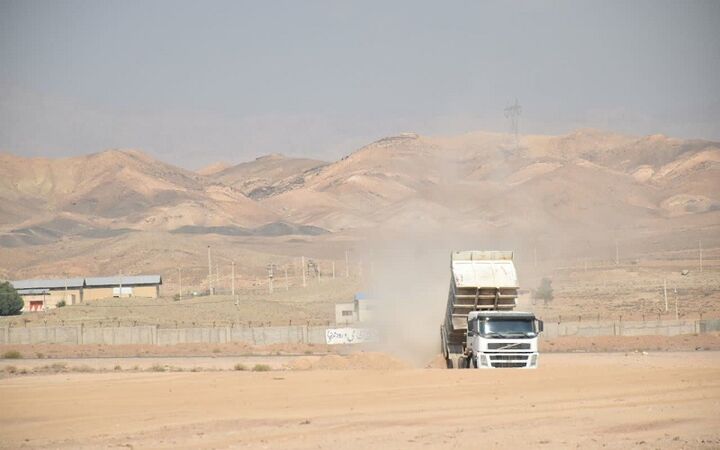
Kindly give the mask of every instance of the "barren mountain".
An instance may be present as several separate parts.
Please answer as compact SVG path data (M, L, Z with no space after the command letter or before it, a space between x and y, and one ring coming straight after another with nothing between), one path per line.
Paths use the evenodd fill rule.
M720 237L720 143L676 139L660 136L636 137L582 129L564 136L524 136L518 144L506 134L480 132L448 137L429 137L407 134L378 140L333 163L271 155L203 176L158 161L136 150L113 150L86 156L54 160L0 155L0 247L13 247L16 255L29 243L33 253L43 244L43 261L51 261L64 245L51 245L71 236L73 248L96 249L110 245L118 253L128 242L147 242L145 234L152 232L153 241L176 242L175 246L202 250L203 244L217 239L234 248L282 254L292 238L279 247L273 236L302 235L302 245L336 242L360 242L381 232L403 237L411 233L425 233L433 239L449 239L448 245L510 246L517 248L543 241L555 251L582 247L587 254L594 245L620 239L639 248L684 247L701 238L710 246ZM83 256L85 250L75 256L77 261L91 260ZM197 251L186 258L203 258ZM157 261L157 256L146 256L145 261Z
M709 214L717 217L720 204L720 145L714 142L677 140L662 136L634 137L589 130L582 130L565 136L527 136L517 145L505 134L479 133L450 137L424 137L408 134L379 140L334 163L305 174L295 187L268 197L262 201L291 221L313 224L334 230L380 226L400 230L475 230L487 232L507 230L541 233L549 230L582 232L620 230L632 227L663 227L665 218L686 215Z
M3 228L22 237L38 238L48 234L71 234L79 228L86 231L131 229L138 230L169 230L186 225L212 226L217 225L259 226L276 220L277 216L233 188L212 181L191 172L163 163L135 150L110 150L92 155L54 160L39 158L22 158L9 155L0 155L0 197L3 208Z
M283 190L292 188L306 174L327 164L326 162L312 159L286 157L280 154L273 154L261 157L253 161L242 163L211 174L212 178L241 191L249 197L257 199L272 195Z

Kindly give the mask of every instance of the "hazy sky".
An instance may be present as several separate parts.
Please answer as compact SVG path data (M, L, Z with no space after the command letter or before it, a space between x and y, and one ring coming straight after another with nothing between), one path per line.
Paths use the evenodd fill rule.
M22 155L60 156L94 152L113 147L138 147L169 162L191 168L222 159L235 163L269 152L334 159L380 137L405 131L443 135L478 130L507 131L504 107L517 98L522 105L521 132L560 134L582 126L639 134L662 133L674 136L720 140L720 1L538 1L534 2L308 1L0 1L0 150Z

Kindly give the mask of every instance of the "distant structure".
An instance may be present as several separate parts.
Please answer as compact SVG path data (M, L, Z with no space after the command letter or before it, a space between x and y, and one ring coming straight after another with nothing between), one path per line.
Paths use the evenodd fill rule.
M358 322L364 322L371 321L373 317L373 312L377 304L376 300L369 298L363 293L360 292L355 295L353 303L341 303L335 305L335 320L336 324L348 324Z
M510 121L510 132L514 135L515 143L515 150L517 151L519 148L518 127L519 117L521 115L522 109L517 99L516 98L514 103L506 107L504 111L505 115Z
M134 297L155 298L159 297L162 280L161 275L139 275L137 276L123 276L53 279L37 279L10 281L23 299L24 303L23 311L42 311L56 307L58 303L63 302L67 305L77 304L85 301L116 297Z

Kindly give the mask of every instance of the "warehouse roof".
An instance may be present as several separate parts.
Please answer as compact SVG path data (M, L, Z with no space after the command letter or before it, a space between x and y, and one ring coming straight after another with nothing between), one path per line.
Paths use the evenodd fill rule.
M149 285L162 284L162 279L160 275L139 275L137 276L120 276L98 277L85 278L85 285L88 287L111 286L117 286L122 285L126 286L139 285Z
M35 279L10 281L14 288L19 290L26 289L43 289L72 288L79 288L84 286L85 278L69 278L67 279Z
M20 289L16 292L20 295L34 295L49 294L51 290L47 289Z

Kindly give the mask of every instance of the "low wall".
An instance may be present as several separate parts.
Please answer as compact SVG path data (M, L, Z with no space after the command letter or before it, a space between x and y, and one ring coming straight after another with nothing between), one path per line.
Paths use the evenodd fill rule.
M158 345L172 345L186 343L198 343L219 344L233 342L242 342L255 345L262 345L295 343L326 344L325 330L329 327L316 326L234 327L160 328L156 326L106 327L57 326L23 328L9 327L0 328L0 344L103 344L118 345L135 344ZM564 336L592 337L597 336L633 336L648 335L671 336L686 334L695 334L720 331L720 319L710 320L671 320L636 322L587 322L545 323L545 331L541 336L546 339Z
M715 325L719 320L661 320L659 321L623 321L601 322L578 322L556 323L545 323L545 330L542 336L546 339L564 336L594 337L599 336L635 336L648 335L671 336L686 334L695 334L714 330L716 325L720 329L720 324Z
M247 327L161 328L154 326L111 327L50 326L46 327L12 328L8 327L0 329L0 344L105 344L116 345L135 344L158 345L172 345L186 343L200 343L219 344L233 342L242 342L255 345L298 343L325 344L325 327L294 326L272 327Z

